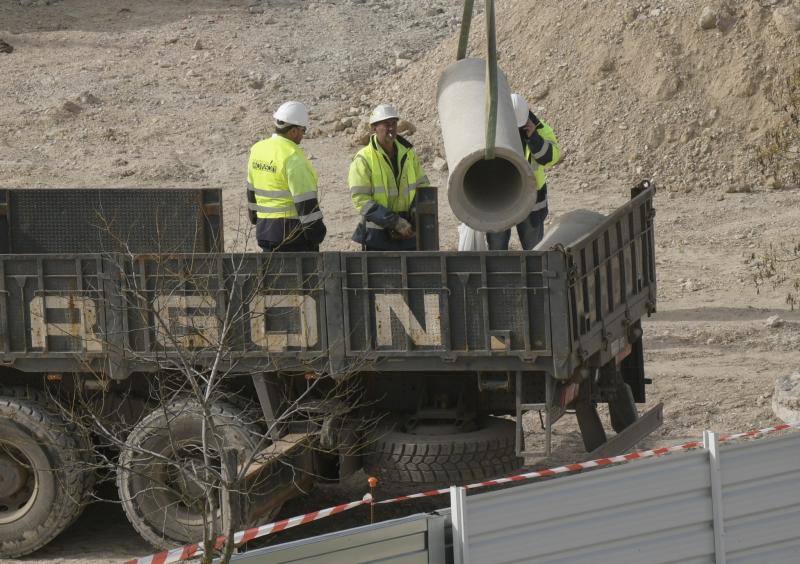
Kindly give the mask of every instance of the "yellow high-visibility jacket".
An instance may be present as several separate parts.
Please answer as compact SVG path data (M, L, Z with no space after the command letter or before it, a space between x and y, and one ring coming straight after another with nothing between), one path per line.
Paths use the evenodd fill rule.
M258 142L250 149L247 184L249 208L255 214L258 240L275 244L300 240L305 240L318 247L326 233L322 212L319 207L316 172L302 149L290 139L274 133L270 138Z
M537 127L530 138L525 138L524 134L520 133L524 146L524 155L533 168L537 191L537 201L532 211L537 212L537 216L543 221L548 212L547 191L547 176L546 171L558 163L561 157L561 150L555 133L547 123L537 118L534 114L530 113L529 117Z
M362 218L353 236L353 240L360 243L370 250L415 250L415 240L400 240L392 238L392 228L400 216L412 223L416 188L429 185L429 181L410 142L400 136L395 139L396 159L395 164L377 141L376 136L372 135L368 144L355 155L349 170L348 181L352 201Z

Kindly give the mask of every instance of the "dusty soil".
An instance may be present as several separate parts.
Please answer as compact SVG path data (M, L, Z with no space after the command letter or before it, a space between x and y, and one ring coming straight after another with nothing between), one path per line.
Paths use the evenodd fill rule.
M788 245L800 235L800 190L785 169L762 170L752 160L766 133L784 119L778 100L783 77L797 71L800 36L775 14L799 3L769 0L710 4L714 26L703 30L700 21L704 4L695 0L615 3L612 9L581 0L542 0L531 15L524 0L508 0L497 7L500 61L512 84L557 131L567 156L550 178L551 219L579 206L607 212L624 201L629 187L642 178L654 178L660 187L656 200L658 313L644 323L650 402L665 402L665 426L646 442L648 447L698 437L705 428L727 433L776 423L769 404L775 379L800 367L800 315L787 309L784 288L755 290L745 258L772 245ZM311 136L302 143L318 168L329 235L322 250L346 250L357 218L347 196L346 175L354 137L370 107L382 101L395 102L418 130L412 137L435 184L446 186L446 171L434 172L432 162L441 152L434 97L437 74L454 56L461 1L368 0L166 1L51 2L26 0L0 3L0 38L14 49L0 51L0 187L76 186L221 186L225 191L226 240L230 249L256 249L242 216L244 166L249 145L269 132L271 111L284 99L305 100L313 109ZM96 504L65 534L25 562L107 562L150 553L114 504ZM288 503L284 517L362 496L367 483L359 473L344 484L319 486L313 497ZM556 429L557 457L529 462L539 467L581 459L580 439L573 421L565 419ZM366 512L358 511L287 532L276 541L366 523ZM456 223L441 192L442 248L456 248ZM433 507L431 502L381 509L380 518ZM473 22L472 54L482 53L483 20ZM784 323L766 323L776 314ZM400 493L387 488L378 495Z

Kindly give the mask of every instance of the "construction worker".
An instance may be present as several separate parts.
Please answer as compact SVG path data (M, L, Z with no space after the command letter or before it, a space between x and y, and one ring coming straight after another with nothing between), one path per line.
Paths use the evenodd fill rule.
M361 244L363 249L370 251L389 250L416 250L416 245L413 219L413 209L417 187L429 186L428 178L422 168L411 143L397 134L399 114L393 106L381 103L372 112L369 119L372 134L367 145L354 156L349 171L348 181L353 204L361 215L361 220L354 233L353 240Z
M544 221L548 214L547 189L547 176L545 172L559 161L561 153L558 141L551 127L530 111L528 103L521 95L514 93L511 97L525 156L533 169L537 193L536 203L528 217L516 226L520 242L524 250L530 250L540 242L544 233ZM509 245L511 229L500 232L486 234L489 250L507 250Z
M317 174L299 145L309 124L309 115L306 106L300 102L290 101L281 105L274 114L275 132L270 138L259 141L251 149L248 164L247 190L250 221L255 225L258 244L265 251L292 252L317 251L326 234L322 211L319 206L317 187Z

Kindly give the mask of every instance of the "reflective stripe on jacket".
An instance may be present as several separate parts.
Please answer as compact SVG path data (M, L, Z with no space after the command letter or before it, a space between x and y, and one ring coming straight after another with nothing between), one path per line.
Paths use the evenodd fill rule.
M349 170L348 181L351 198L355 207L361 213L362 219L352 239L373 249L388 250L413 250L416 246L414 240L400 241L392 238L390 230L400 216L412 222L412 211L417 187L429 186L428 179L422 168L411 143L399 135L395 141L397 153L397 176L390 157L377 142L376 136L372 134L368 144L355 155Z

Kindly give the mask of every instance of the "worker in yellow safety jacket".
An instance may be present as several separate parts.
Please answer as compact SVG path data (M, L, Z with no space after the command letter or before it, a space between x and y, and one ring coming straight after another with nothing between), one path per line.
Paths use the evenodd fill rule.
M251 149L248 162L247 191L250 222L256 225L256 235L259 246L265 251L292 252L317 251L326 234L322 211L319 206L316 172L300 146L309 122L309 115L306 106L300 102L290 101L281 105L273 115L275 122L275 132L270 138L259 141Z
M536 203L527 218L516 226L520 242L524 250L530 250L540 242L544 233L544 221L548 214L547 181L546 170L557 164L561 156L561 150L555 134L550 126L530 111L528 104L521 95L514 93L511 97L525 157L533 169L537 193ZM507 250L509 245L511 229L496 233L486 233L489 250Z
M381 104L374 109L369 120L372 131L368 144L355 155L350 166L348 180L351 198L355 207L361 215L361 220L354 233L353 240L361 244L366 251L416 250L414 218L415 193L418 187L429 186L429 181L410 142L397 134L399 115L393 105Z

